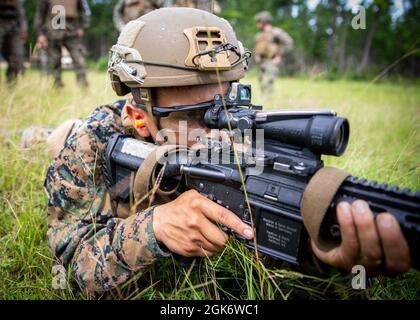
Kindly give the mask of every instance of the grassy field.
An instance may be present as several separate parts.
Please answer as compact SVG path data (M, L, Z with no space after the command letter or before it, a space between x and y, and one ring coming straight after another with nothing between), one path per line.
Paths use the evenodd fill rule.
M28 126L39 125L54 127L69 118L84 117L97 105L111 102L116 99L104 73L89 73L91 87L81 90L75 85L74 74L65 74L66 88L58 92L53 90L48 79L35 72L28 72L12 90L2 84L0 88L0 108L2 116L0 124L0 299L82 299L85 295L70 285L66 289L56 290L52 288L53 275L51 271L54 260L45 241L46 225L46 196L42 186L49 161L40 145L23 150L20 144L20 130ZM351 125L351 135L349 149L342 158L325 157L327 163L348 170L355 175L387 182L414 189L420 189L420 96L419 83L401 82L387 82L376 84L362 82L338 81L334 82L312 79L279 79L276 84L276 94L271 98L260 97L256 77L251 76L243 81L254 85L254 103L262 103L269 108L323 108L334 109L342 116L348 117ZM360 291L351 289L349 276L343 276L334 271L329 278L319 278L286 269L281 265L271 263L264 267L256 263L251 253L235 241L231 241L224 252L206 261L198 268L187 270L182 268L170 259L161 262L131 282L103 298L138 299L356 299L420 299L420 273L413 270L396 278L379 277L368 279L368 289Z

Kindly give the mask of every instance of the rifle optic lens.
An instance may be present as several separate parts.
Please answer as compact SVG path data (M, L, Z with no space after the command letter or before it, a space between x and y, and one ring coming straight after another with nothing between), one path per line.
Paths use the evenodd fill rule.
M335 155L339 156L343 154L346 149L348 143L349 135L349 125L347 119L343 118L337 118L336 129L333 131L337 132L335 133L336 137L335 150L334 155Z
M349 136L349 124L346 118L331 116L316 115L309 118L293 118L258 124L257 128L264 129L266 137L288 144L307 148L314 152L322 154L339 156L343 154L347 147Z

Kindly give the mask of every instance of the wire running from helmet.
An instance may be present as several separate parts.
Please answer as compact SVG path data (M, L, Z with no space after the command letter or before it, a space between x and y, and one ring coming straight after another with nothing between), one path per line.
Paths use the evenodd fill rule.
M137 64L155 66L190 71L196 71L199 67L195 60L201 56L208 55L213 59L216 54L225 51L232 51L237 55L238 59L231 64L232 69L239 64L245 62L247 65L252 53L248 49L242 54L239 52L237 47L229 43L224 43L210 50L201 52L194 56L192 60L193 64L197 67L186 67L154 61L150 61L135 59L125 59L124 46L119 45L115 45L111 48L108 69L109 72L117 72L121 70L131 79L135 82L141 85L144 84L144 79L138 76L136 69L129 66L129 64Z

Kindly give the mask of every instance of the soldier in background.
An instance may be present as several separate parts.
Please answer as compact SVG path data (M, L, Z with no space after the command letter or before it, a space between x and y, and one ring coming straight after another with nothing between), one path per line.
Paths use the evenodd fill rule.
M266 95L272 95L274 81L279 73L279 68L283 61L283 56L292 49L293 43L293 39L283 30L272 25L272 16L268 11L264 11L257 14L255 18L259 32L256 37L255 56L255 60L260 70L259 81L262 93Z
M8 67L6 73L7 77L7 81L9 84L13 84L17 76L23 69L23 58L24 52L23 43L27 38L27 24L25 12L23 6L22 1L18 0L0 0L0 46L1 54L8 63Z
M173 6L182 7L189 7L204 10L215 13L220 13L220 9L218 9L219 7L216 2L217 1L207 0L175 0ZM215 8L213 8L213 1L214 3Z
M216 1L208 0L119 0L114 9L113 18L114 24L119 33L129 21L134 20L151 11L163 7L169 7L173 6L178 7L189 7L204 10L211 12L220 13L220 7Z
M114 9L113 18L114 24L117 29L120 33L122 29L129 21L134 20L143 15L155 9L163 7L165 3L165 0L119 0L117 4Z
M40 47L40 43L37 43L30 57L31 67L40 69L42 72L46 74L48 70L48 57L47 48L45 47Z
M66 47L70 53L76 74L78 84L83 87L87 87L85 59L86 50L82 42L83 35L90 22L90 10L85 0L39 0L35 20L35 28L38 34L37 46L41 48L48 48L48 55L50 67L54 78L54 83L56 87L63 87L61 75L61 58L62 46ZM63 14L63 18L59 17Z

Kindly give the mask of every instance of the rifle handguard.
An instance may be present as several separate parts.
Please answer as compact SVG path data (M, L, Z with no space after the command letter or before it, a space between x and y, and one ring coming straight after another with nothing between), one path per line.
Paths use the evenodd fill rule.
M302 197L301 206L301 213L305 227L307 230L311 238L316 243L317 247L323 251L329 251L337 247L336 243L325 241L320 237L320 227L326 213L334 197L342 183L350 174L342 170L332 167L324 167L316 172L309 182Z

